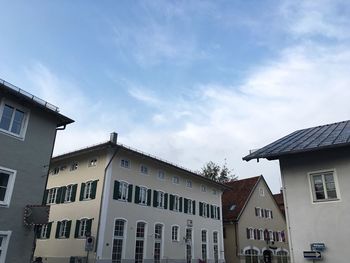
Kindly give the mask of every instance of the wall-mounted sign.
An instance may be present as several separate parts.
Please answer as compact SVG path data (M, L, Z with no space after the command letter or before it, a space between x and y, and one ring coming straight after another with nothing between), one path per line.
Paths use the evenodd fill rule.
M304 251L303 254L305 259L315 260L319 260L323 258L322 257L321 252L317 251Z
M311 250L316 251L324 251L325 249L325 244L323 243L312 243L311 246Z

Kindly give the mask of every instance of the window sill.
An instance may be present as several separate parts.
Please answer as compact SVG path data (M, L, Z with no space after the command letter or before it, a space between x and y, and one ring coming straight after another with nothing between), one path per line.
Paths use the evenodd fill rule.
M4 203L0 202L0 208L9 208L10 204L9 206L9 203Z
M340 201L340 199L338 198L334 199L330 199L318 200L313 200L314 205L315 204L322 203L327 203Z
M14 133L12 133L6 130L2 129L0 129L0 133L1 133L8 136L19 140L24 141L24 136L19 135Z

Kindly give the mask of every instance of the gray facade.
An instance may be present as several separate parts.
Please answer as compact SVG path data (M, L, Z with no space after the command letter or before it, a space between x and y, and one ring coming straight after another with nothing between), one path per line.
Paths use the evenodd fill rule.
M5 84L0 84L0 180L0 209L0 237L2 241L0 260L1 263L19 263L30 262L33 251L34 233L33 226L24 226L24 209L26 205L41 205L43 197L51 155L53 150L57 127L72 122L71 120L56 112L33 100L33 97L29 97L11 88ZM10 115L9 122L5 119Z

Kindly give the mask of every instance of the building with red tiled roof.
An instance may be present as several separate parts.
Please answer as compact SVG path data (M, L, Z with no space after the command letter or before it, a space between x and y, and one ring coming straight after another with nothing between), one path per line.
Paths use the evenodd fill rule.
M263 262L263 257L272 259L264 262L276 262L280 263L288 262L288 257L289 253L286 235L286 223L285 218L274 198L263 176L259 176L235 181L233 181L226 184L232 189L224 192L222 199L224 235L225 260L229 263L240 263L249 262L254 263Z
M284 202L283 193L281 189L281 193L277 194L275 194L273 195L275 200L283 214L285 217L285 209Z

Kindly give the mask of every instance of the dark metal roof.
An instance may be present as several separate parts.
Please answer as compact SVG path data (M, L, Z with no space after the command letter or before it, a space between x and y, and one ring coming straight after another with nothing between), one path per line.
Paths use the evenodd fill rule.
M350 146L350 120L336 123L319 126L296 131L242 158L247 161L254 159L265 158L269 160L279 159L280 156L304 152L314 151L339 147Z

